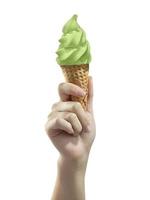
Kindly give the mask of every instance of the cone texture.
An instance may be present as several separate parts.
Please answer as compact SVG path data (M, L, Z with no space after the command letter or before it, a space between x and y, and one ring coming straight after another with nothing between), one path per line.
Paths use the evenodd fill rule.
M71 96L71 100L73 101L77 101L81 103L81 104L85 111L87 108L87 103L88 87L88 79L89 65L87 64L83 64L81 65L72 65L66 66L68 65L62 65L61 67L65 78L67 82L69 82L77 85L82 88L83 88L83 89L86 93L87 94L83 97L77 97Z

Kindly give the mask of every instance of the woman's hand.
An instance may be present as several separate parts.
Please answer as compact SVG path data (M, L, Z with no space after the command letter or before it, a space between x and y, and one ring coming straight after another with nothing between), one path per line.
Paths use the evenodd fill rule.
M59 88L60 102L56 103L52 106L52 112L49 114L47 124L46 122L45 128L48 135L52 142L59 151L62 158L72 160L80 160L88 158L91 146L95 137L95 124L92 105L93 101L93 86L92 79L90 76L88 87L89 85L88 92L89 90L88 98L88 102L87 111L84 111L80 103L71 101L69 101L70 95L77 96L84 96L85 92L79 87L71 83L60 83Z
M93 103L93 87L92 78L89 78L88 91L88 100L87 111L83 110L81 104L77 102L69 101L70 95L77 96L84 96L85 92L79 87L73 84L69 83L63 83L59 85L60 102L56 103L52 106L52 110L48 117L48 120L45 126L46 131L53 144L57 148L60 153L60 157L58 161L58 170L56 182L54 189L52 200L85 200L85 175L88 158L91 147L95 137L95 124L92 105Z
M95 137L95 124L92 105L93 103L93 88L92 77L89 78L88 91L89 91L88 96L88 102L87 111L84 111L80 103L71 101L69 101L70 95L77 96L84 96L85 92L79 87L71 83L60 83L59 88L60 102L56 103L52 106L52 110L48 117L48 120L45 126L46 131L48 135L52 142L59 151L62 158L66 160L78 161L82 160L87 159L90 151L91 146Z

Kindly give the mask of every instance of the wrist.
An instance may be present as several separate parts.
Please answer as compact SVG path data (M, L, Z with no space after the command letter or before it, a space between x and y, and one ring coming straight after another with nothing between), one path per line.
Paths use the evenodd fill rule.
M76 174L82 175L84 176L85 174L88 160L88 156L83 157L79 159L74 159L68 158L61 156L60 156L58 160L58 169L59 171L63 171L64 174L65 172L69 174L70 171L70 175L71 174L77 175Z

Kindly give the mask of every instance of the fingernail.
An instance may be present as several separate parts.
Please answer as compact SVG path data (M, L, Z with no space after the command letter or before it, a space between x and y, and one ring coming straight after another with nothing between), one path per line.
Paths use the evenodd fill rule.
M85 94L87 93L83 90L81 94L83 96L87 95Z
M74 130L72 129L70 129L70 134L74 134Z

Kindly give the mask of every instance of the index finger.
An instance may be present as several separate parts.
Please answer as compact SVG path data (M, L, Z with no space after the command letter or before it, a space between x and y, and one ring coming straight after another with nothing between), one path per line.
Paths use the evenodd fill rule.
M73 96L79 97L80 96L85 96L86 92L80 87L72 83L70 83L66 82L68 83L63 83L59 84L58 90L60 98L62 101L66 101L70 100L70 95Z

